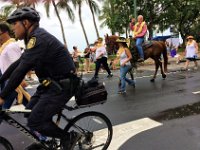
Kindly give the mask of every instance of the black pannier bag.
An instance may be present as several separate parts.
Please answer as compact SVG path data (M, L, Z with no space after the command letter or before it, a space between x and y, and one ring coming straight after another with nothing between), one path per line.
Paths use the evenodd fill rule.
M91 79L93 80L90 80L86 83L82 80L79 85L77 91L75 95L75 99L78 106L84 106L84 105L88 106L92 105L101 104L105 102L106 102L108 93L107 92L103 83L99 83L96 79Z

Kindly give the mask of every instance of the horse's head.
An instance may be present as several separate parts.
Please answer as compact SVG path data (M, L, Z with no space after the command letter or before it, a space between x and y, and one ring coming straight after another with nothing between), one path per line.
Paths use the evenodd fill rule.
M108 48L110 45L110 38L107 33L104 37L105 37L105 43Z
M117 49L117 45L116 41L118 38L118 36L114 35L109 36L107 35L109 34L105 35L105 42L108 53L109 53L111 54L116 53Z

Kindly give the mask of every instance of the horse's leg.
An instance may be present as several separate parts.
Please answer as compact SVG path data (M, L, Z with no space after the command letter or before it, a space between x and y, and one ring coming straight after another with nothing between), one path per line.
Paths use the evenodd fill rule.
M131 68L128 72L131 77L132 80L134 80L134 78L133 69Z
M161 71L162 77L164 80L166 77L166 75L163 69L162 62L160 60L160 63L159 63Z
M118 86L119 91L121 88L121 81L119 77Z
M153 78L149 81L154 82L156 77L159 66L160 62L159 59L154 59L155 65L155 70Z

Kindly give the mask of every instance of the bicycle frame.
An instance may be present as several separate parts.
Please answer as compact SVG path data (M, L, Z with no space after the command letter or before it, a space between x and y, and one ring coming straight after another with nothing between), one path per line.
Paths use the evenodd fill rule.
M0 110L0 112L3 112L3 120L5 121L10 125L15 127L16 128L22 133L26 136L32 139L33 141L41 143L44 147L49 148L49 147L46 143L46 142L40 140L39 137L34 134L31 130L27 129L27 127L23 125L11 116L10 117L9 113L15 114L16 113L23 113L23 114L27 112L12 112L5 110ZM62 115L62 110L61 110L57 117L56 123L58 126L61 119L61 117L68 123L69 123L71 119L66 117L63 113ZM69 111L71 111L79 108L77 107L70 107L66 105L65 106L63 109L65 109Z
M79 141L78 146L82 148L82 146L89 146L89 149L92 144L93 131L91 131L85 128L83 128L77 124L75 122L85 117L91 116L98 117L104 121L107 129L108 129L108 133L105 139L105 143L100 143L100 145L94 145L93 148L106 145L105 146L105 148L103 146L103 150L109 146L110 143L112 138L112 125L110 121L106 116L101 113L91 111L82 113L78 115L75 117L69 118L65 115L62 113L64 108L65 109L69 111L72 111L80 108L79 106L71 107L70 107L66 105L65 106L57 115L57 119L55 121L56 124L59 125L61 118L65 121L66 121L66 125L64 129L64 132L69 132L69 129L72 127L79 132L83 136L81 140ZM25 112L18 112L14 111L14 112L7 110L3 110L2 112L4 113L3 120L5 120L8 124L13 126L16 128L26 136L30 138L36 142L41 144L42 147L41 148L49 150L49 149L54 150L61 148L61 146L59 140L57 140L57 138L50 137L50 140L45 141L41 141L37 135L35 135L35 133L30 130L24 125L12 117L13 116L8 113L27 113ZM1 114L1 109L0 112ZM98 144L98 139L97 142Z
M24 134L28 137L32 139L37 142L40 142L44 145L35 134L28 129L12 117L11 116L6 113L8 112L4 112L3 116L3 120L5 120L8 124L13 126L19 130L20 132Z

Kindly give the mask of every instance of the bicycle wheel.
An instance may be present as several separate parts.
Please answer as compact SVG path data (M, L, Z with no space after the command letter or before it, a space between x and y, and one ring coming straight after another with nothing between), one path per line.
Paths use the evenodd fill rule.
M0 137L0 150L14 150L10 142L6 139L2 137Z
M65 132L66 130L68 132L73 131L81 133L82 137L81 138L77 143L75 150L80 150L78 149L85 150L93 149L98 150L106 150L108 147L112 139L113 130L112 129L112 125L110 121L104 114L97 112L85 112L72 119L69 123L65 128Z

